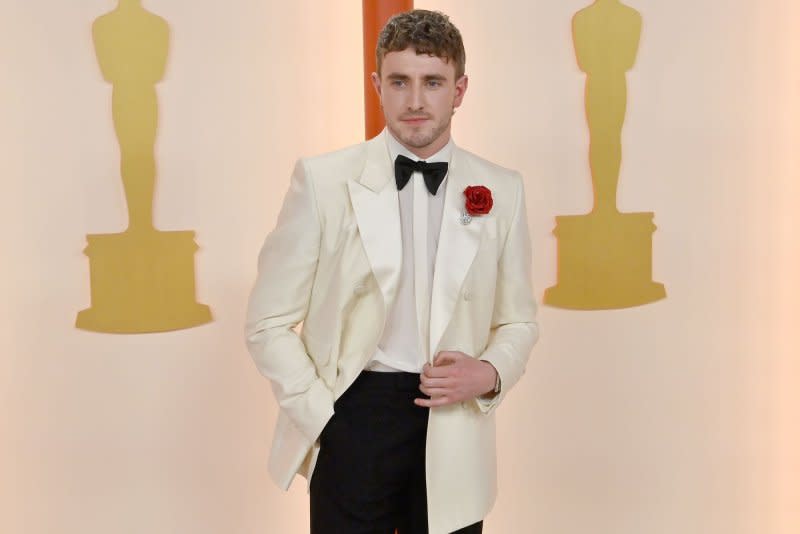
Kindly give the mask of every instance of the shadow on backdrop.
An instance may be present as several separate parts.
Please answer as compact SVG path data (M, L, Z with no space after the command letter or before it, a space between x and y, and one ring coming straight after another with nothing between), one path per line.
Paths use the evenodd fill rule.
M96 54L104 79L113 85L112 100L112 118L120 149L120 168L128 210L128 227L123 233L87 235L88 245L84 252L90 258L91 307L78 313L76 327L87 330L117 333L140 333L176 330L211 322L210 308L195 301L194 255L197 249L193 231L159 231L153 225L153 205L156 177L155 146L158 121L158 106L155 84L163 79L169 50L169 27L165 20L143 8L139 0L120 0L116 9L96 19L93 25L93 37Z

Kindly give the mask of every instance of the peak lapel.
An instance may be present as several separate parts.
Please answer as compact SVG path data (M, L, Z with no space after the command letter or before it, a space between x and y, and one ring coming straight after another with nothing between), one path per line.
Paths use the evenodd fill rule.
M389 307L394 301L398 287L402 260L402 237L397 190L392 181L393 171L384 136L386 131L367 142L367 156L365 166L361 176L356 179L349 179L347 183L351 202L367 257L384 298L385 311L388 318Z
M478 250L484 221L481 216L473 217L469 224L462 224L460 219L465 203L464 190L467 186L479 183L464 157L463 152L454 145L447 182L442 220L434 270L431 299L429 352L428 359L432 361L442 337L452 316L462 284Z

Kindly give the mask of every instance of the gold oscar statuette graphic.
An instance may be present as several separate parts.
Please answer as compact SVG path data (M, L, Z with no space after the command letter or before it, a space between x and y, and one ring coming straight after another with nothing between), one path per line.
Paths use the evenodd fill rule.
M197 249L193 231L158 231L153 224L153 205L156 177L155 146L158 118L158 106L155 86L164 76L169 46L169 28L166 21L143 8L139 0L119 0L118 8L94 20L93 39L97 57L104 79L113 85L112 100L112 117L120 149L121 173L128 210L128 228L122 233L87 235L88 245L84 251L90 261L91 307L77 313L76 327L92 331L118 333L138 333L176 330L211 322L210 308L195 301L194 255Z
M641 14L617 0L596 0L592 5L578 12L573 19L573 37L579 67L586 74L585 105L590 137L589 157L594 194L593 210L588 214L556 216L555 234L558 244L558 283L545 291L544 303L556 307L585 310L625 308L645 304L664 298L666 294L664 286L652 280L652 235L655 230L652 212L624 213L617 210L617 186L619 179L622 154L621 134L627 106L627 87L626 74L634 65L639 45L642 23Z

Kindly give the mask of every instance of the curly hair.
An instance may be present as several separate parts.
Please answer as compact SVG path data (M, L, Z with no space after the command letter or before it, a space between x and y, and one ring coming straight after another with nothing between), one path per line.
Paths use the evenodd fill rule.
M376 50L376 63L379 76L383 58L387 52L401 51L410 47L414 48L417 54L427 54L442 58L447 62L453 61L455 68L455 76L457 80L465 73L465 50L460 32L450 21L448 16L440 12L418 9L398 14L389 19L379 34Z

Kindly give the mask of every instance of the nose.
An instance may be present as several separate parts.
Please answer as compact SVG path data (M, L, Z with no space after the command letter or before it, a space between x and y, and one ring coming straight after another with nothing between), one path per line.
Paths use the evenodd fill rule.
M412 88L409 92L409 101L408 103L409 111L420 111L424 108L423 93L422 89L418 84L414 84Z

